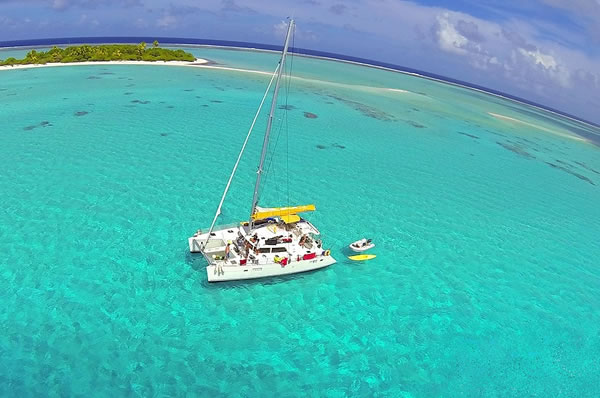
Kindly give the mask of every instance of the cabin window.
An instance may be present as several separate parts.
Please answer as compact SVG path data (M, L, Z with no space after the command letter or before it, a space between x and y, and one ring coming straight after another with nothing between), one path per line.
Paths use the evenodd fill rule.
M259 253L269 253L271 252L271 248L259 248Z
M285 252L288 250L284 247L274 247L273 249L272 247L272 252L275 253Z

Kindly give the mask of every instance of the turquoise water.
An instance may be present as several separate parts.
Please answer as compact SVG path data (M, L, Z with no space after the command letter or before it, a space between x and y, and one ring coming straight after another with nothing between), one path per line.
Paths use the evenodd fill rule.
M270 169L263 194L263 205L316 203L318 211L307 217L319 227L338 263L320 272L247 283L207 284L202 259L187 254L187 236L209 224L268 77L251 73L164 66L83 66L0 71L0 189L3 205L0 214L0 329L0 396L148 396L481 397L530 396L597 397L600 393L600 241L600 146L573 139L575 130L598 131L513 102L401 74L338 63L296 58L288 105L295 107L274 124ZM262 117L224 207L222 223L247 219L265 121ZM271 70L271 54L195 49L195 53L227 65ZM366 263L346 261L346 245L363 236L374 238L376 259Z

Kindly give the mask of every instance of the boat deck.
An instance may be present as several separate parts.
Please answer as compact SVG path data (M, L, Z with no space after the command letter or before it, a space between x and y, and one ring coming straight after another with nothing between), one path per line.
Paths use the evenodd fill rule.
M200 231L190 238L190 252L204 252L205 256L210 263L218 264L224 266L237 266L247 264L263 264L277 262L284 257L291 261L305 259L314 255L323 255L324 250L319 240L314 237L320 233L311 223L302 219L299 223L287 224L280 222L270 221L254 226L251 231L247 225L232 225L214 228L205 250L202 249L209 235ZM225 248L230 241L230 257L225 260Z

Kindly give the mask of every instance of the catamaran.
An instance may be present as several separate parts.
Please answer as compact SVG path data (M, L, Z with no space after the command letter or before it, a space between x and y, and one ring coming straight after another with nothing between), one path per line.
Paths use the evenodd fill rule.
M298 214L315 211L315 204L280 207L259 207L259 195L264 164L282 76L291 35L294 28L294 20L290 20L280 60L272 76L241 149L210 227L205 231L199 230L188 239L190 252L202 254L208 263L206 270L209 282L242 280L285 275L315 270L326 267L336 262L319 238L320 232L313 224ZM219 227L215 226L233 178L257 119L274 80L275 85L260 158L249 220Z

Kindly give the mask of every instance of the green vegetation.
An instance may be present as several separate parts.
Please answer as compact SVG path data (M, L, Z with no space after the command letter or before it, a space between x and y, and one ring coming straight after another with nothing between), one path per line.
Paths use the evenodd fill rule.
M91 45L71 46L63 49L55 46L51 49L47 51L41 51L31 50L24 59L18 60L12 57L0 62L0 65L14 65L79 62L94 61L194 61L195 57L190 53L180 50L171 50L158 47L158 42L155 40L152 48L146 48L146 43L142 42L137 45L125 45L121 44L92 46Z

